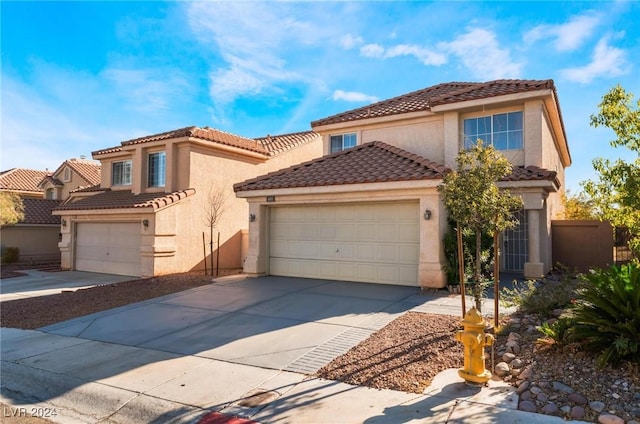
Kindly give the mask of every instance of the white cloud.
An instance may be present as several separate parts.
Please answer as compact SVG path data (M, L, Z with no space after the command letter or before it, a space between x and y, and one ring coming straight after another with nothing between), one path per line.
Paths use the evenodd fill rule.
M349 102L369 103L373 103L379 100L377 97L358 92L338 90L335 90L332 97L334 101L341 100Z
M359 36L355 36L349 33L345 35L340 39L340 45L343 49L348 50L360 45L364 42L363 38Z
M449 42L444 42L439 44L440 48L457 56L468 70L478 78L485 80L489 80L507 78L520 78L523 65L511 59L509 49L505 48L501 48L494 32L482 29L474 29Z
M386 48L378 44L368 44L361 47L360 51L361 55L365 57L387 59L402 56L413 56L422 63L427 66L438 66L444 64L447 60L446 55L414 44L401 44Z
M597 43L592 56L592 61L588 64L582 67L567 68L560 71L561 75L568 80L586 84L601 76L612 77L623 75L629 72L630 68L626 60L625 52L608 44L608 37L604 37Z
M541 25L537 26L524 34L524 41L530 45L542 39L549 38L555 38L555 47L557 51L563 52L572 51L580 47L592 34L594 29L600 24L601 16L591 13L585 13L585 14L573 17L566 23L559 25Z

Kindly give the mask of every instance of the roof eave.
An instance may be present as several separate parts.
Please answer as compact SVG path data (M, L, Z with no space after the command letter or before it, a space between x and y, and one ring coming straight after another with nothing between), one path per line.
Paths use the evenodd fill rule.
M428 110L423 110L419 111L399 113L375 117L369 118L362 118L327 124L322 124L314 126L312 122L312 127L314 132L323 133L330 132L338 129L343 130L353 127L358 127L391 122L409 120L411 119L422 118L435 115L436 114Z

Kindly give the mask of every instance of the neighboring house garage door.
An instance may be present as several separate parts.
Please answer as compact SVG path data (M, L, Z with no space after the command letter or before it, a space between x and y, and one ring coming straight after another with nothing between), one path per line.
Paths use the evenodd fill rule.
M77 223L75 258L75 269L78 270L123 275L139 276L141 271L140 250L141 235L140 235L140 223Z
M419 240L418 203L414 202L395 203L272 207L270 211L270 275L276 275L417 286L418 265L420 244Z

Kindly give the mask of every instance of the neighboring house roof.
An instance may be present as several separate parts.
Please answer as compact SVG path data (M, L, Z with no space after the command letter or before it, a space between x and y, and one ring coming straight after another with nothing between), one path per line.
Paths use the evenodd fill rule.
M78 193L93 192L106 191L110 189L100 187L100 184L96 184L98 185L94 185L85 187L81 187L70 191L70 193Z
M52 211L62 202L58 200L42 199L23 198L24 212L24 219L17 224L49 224L60 225L60 217L52 215Z
M38 185L41 180L51 174L47 171L42 171L20 168L14 168L0 172L0 190L5 191L25 192L42 193L43 191Z
M235 184L234 191L244 191L281 188L310 187L365 183L418 180L441 179L450 169L422 157L379 141L375 141L297 165L259 177Z
M66 166L70 168L82 178L87 181L88 185L93 185L100 184L101 180L101 164L98 162L82 159L73 158L63 162L52 175L56 175L60 171Z
M312 140L318 134L311 132L295 133L276 136L270 136L254 139L248 138L208 127L201 128L193 126L124 141L118 146L92 152L94 156L122 151L122 147L132 145L177 138L188 137L238 148L252 152L263 154L265 157L272 156Z
M149 208L158 209L176 203L185 198L195 194L195 189L189 187L189 189L168 193L146 193L134 194L129 190L111 190L107 189L100 193L73 201L68 201L60 205L55 211L68 211L87 210L110 209Z
M39 187L44 187L45 183L49 183L54 186L58 187L64 185L60 180L50 175L46 175L41 181L40 180Z
M444 83L405 94L321 119L311 122L312 128L325 125L400 114L421 111L428 111L434 106L488 98L504 95L547 89L555 90L554 81L550 80L499 80L478 83L468 82L456 82Z

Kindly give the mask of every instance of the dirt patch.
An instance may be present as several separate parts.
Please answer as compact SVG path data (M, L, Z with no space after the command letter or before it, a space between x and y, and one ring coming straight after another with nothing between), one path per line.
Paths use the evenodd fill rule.
M1 302L0 313L0 326L27 329L34 329L70 319L133 303L150 299L213 283L213 277L204 275L202 271L135 280L65 292L59 294ZM231 275L241 273L237 268L232 270L221 270L219 276Z

